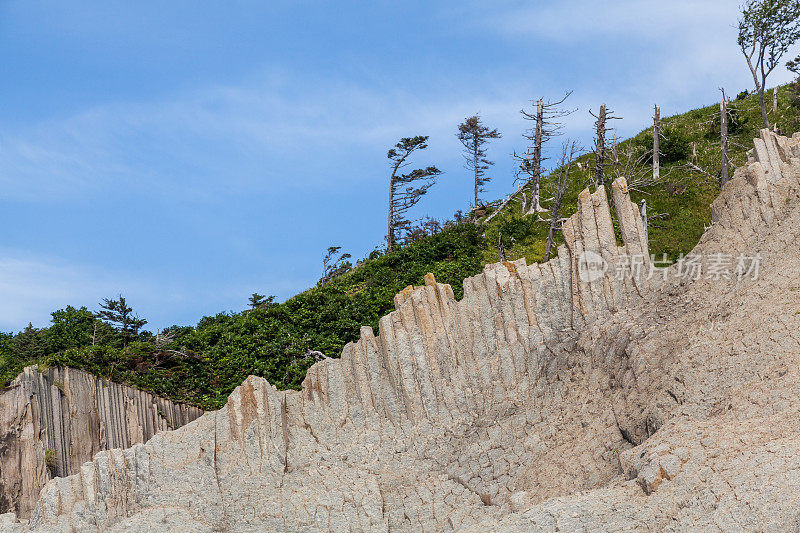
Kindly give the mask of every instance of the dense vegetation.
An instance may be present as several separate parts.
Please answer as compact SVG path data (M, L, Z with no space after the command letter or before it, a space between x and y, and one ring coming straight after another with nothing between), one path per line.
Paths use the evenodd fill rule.
M3 381L11 379L27 364L65 365L84 369L96 375L123 382L181 401L187 401L206 408L219 407L235 387L250 374L263 376L280 388L297 388L314 359L312 350L337 357L346 343L356 340L361 326L370 325L376 329L379 318L393 309L393 296L409 284L419 284L427 272L433 272L438 280L452 284L459 297L462 279L480 272L483 241L478 225L466 223L448 225L436 235L421 237L414 243L388 253L376 252L351 271L279 304L269 301L241 313L223 313L202 319L196 327L172 327L155 336L146 332L127 342L122 333L96 318L90 310L69 308L52 313L52 327L41 329L30 327L14 336L5 334L0 337L0 367Z
M52 326L41 329L30 327L13 335L0 333L0 379L5 384L27 364L67 365L178 400L209 408L219 407L234 388L249 374L261 375L280 388L297 388L314 359L314 350L335 358L346 343L356 340L362 324L377 328L378 319L393 308L393 296L405 286L422 284L424 274L431 271L439 281L451 284L459 298L463 279L479 272L484 264L499 260L498 240L502 240L508 259L524 257L530 262L542 260L548 228L545 221L522 215L518 199L485 226L463 221L447 223L442 229L431 223L412 231L413 239L391 252L374 252L353 269L279 304L267 298L246 311L203 318L195 327L173 327L157 334L121 331L85 308L68 307L52 313ZM661 143L663 183L645 185L632 193L635 201L646 199L651 214L650 241L652 253L674 259L692 249L710 220L709 204L719 192L717 173L720 169L718 104L665 119ZM742 165L761 124L757 98L743 95L731 103L730 158L733 165ZM769 117L783 132L800 130L800 88L797 84L780 90L778 112ZM618 151L641 163L627 169L627 173L647 173L647 151L652 143L652 128L619 144ZM594 156L586 154L580 157L563 204L562 216L569 216L574 210L578 193L590 183L589 169ZM547 206L548 183L545 179L542 204Z

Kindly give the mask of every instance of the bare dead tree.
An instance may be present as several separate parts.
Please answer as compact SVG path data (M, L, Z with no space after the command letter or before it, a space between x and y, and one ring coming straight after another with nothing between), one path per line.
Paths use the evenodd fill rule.
M406 167L411 163L407 160L415 151L427 149L428 136L416 136L402 139L388 151L387 157L391 162L391 173L390 177L387 240L388 251L392 251L400 239L401 233L409 228L411 223L406 217L407 211L419 202L426 193L435 183L441 171L434 166L414 170L405 174L400 174L401 169Z
M480 118L477 114L471 117L466 118L464 122L458 126L457 137L464 147L465 167L473 173L474 183L474 192L473 207L477 208L479 204L479 194L484 191L483 186L492 179L486 176L486 172L494 163L486 158L486 152L484 145L492 139L497 139L503 136L495 129L490 129L482 123Z
M656 103L654 112L653 151L652 158L653 180L658 182L660 173L660 165L659 161L660 149L660 109Z
M543 164L546 159L543 155L543 147L552 138L561 135L563 124L558 120L574 112L574 110L567 110L560 107L573 92L568 90L560 101L546 102L541 98L535 102L535 111L529 112L524 109L520 111L524 119L533 122L533 127L522 135L530 142L524 153L519 154L514 151L514 158L518 161L517 174L517 179L523 181L523 187L531 191L531 200L528 213L537 213L544 210L540 204L540 184L543 173Z
M644 232L645 243L647 247L647 250L649 250L649 233L648 235L649 221L647 211L647 206L646 199L642 199L640 205L640 216L642 220Z
M590 113L596 120L595 124L596 130L595 146L594 150L595 158L594 165L592 169L594 180L595 188L598 189L604 185L605 181L604 176L605 168L614 163L608 159L607 154L608 149L606 145L607 133L612 129L607 126L609 120L619 119L619 117L613 116L613 112L608 111L606 104L602 104L597 115L590 111Z
M544 259L545 262L549 261L551 255L556 227L560 220L562 203L570 182L570 175L573 163L577 154L581 151L576 141L567 139L562 145L562 148L558 167L555 172L555 179L553 183L554 189L554 193L548 235Z
M485 218L482 222L484 225L490 221L507 207L514 198L521 194L523 195L523 206L527 204L527 197L524 192L524 191L528 184L524 182L517 190L506 198L489 216Z
M502 239L502 234L499 230L498 233L498 243L497 245L499 253L500 253L501 261L505 261L506 259L506 253L504 245Z
M712 171L690 162L688 162L672 168L674 168L686 172L698 173L703 175L708 179L700 181L692 181L690 182L696 185L703 183L712 184L710 183L718 184L721 182L720 177L721 173L715 173ZM672 182L676 185L685 184L689 184L689 179L684 176L683 178ZM729 161L729 165L732 170L732 165Z
M779 64L781 58L800 37L800 0L746 0L742 8L741 17L738 22L738 43L750 69L758 94L764 128L770 128L764 96L767 78Z
M615 178L624 177L627 181L629 190L636 191L644 193L646 188L663 183L667 180L671 171L664 174L654 172L649 163L652 154L649 150L641 151L631 143L627 143L620 150L618 158L615 165L611 168L611 175Z
M720 105L720 121L721 143L721 160L720 181L720 185L723 186L729 181L729 167L728 144L728 112L726 99L723 90L723 96Z

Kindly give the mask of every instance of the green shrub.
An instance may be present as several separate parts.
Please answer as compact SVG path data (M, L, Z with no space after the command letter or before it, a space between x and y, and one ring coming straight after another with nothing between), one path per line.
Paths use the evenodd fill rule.
M58 464L55 449L45 449L45 464L51 476L55 477L57 474L57 468Z
M728 122L727 127L729 136L738 135L746 131L749 118L737 107L732 102L728 109ZM721 132L721 120L720 113L716 112L709 124L706 134L707 138L717 140L719 139Z
M439 282L451 284L457 298L462 297L463 278L479 273L485 263L499 261L498 232L502 237L507 259L526 258L529 263L542 260L549 224L521 214L520 197L487 225L478 226L469 222L447 225L440 233L423 237L390 253L377 249L350 271L321 286L314 287L280 304L272 303L247 311L223 313L203 318L195 327L171 327L161 333L158 342L146 331L126 345L116 330L94 318L88 309L69 307L52 313L52 326L40 329L30 326L13 335L0 333L0 378L4 383L16 376L25 365L64 365L87 370L93 374L207 409L221 407L231 391L249 374L261 375L280 388L298 388L312 359L308 350L317 350L336 358L346 343L357 340L362 324L377 330L379 318L393 309L393 296L407 285L421 285L425 274L432 271ZM711 220L709 205L719 192L718 186L705 175L685 169L679 163L690 155L691 142L697 143L697 165L713 173L719 169L719 138L709 134L708 119L718 113L718 103L664 120L661 163L668 183L633 193L635 203L646 197L650 212L664 215L652 221L649 231L651 253L666 254L673 260L692 249ZM744 95L734 104L736 119L731 121L730 158L736 167L746 163L746 151L761 122L756 95ZM592 153L580 156L562 206L562 218L575 212L577 195L591 182ZM774 119L783 132L800 126L800 108L789 105L796 88L779 92L780 111ZM652 128L619 145L623 149L632 144L640 156L652 149ZM546 175L542 183L542 204L547 208L552 184ZM556 244L563 242L560 232L556 233ZM242 308L248 306L243 294Z
M691 140L681 128L669 125L662 125L660 132L660 140L659 144L660 162L663 165L673 163L687 159L691 152L690 144ZM633 139L639 149L643 151L652 151L653 143L653 132L650 130L641 133ZM647 162L652 162L652 154L647 158Z

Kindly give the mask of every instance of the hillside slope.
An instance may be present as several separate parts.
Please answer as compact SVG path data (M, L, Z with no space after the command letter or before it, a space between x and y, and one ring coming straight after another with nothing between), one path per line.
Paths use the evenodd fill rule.
M623 246L619 247L606 190L580 193L577 210L565 226L565 244L556 259L542 265L518 261L486 266L484 273L465 280L463 300L429 276L424 287L410 288L395 297L396 310L380 320L380 335L364 327L359 342L345 346L341 359L328 359L311 367L300 391L279 391L260 378L248 378L230 397L225 407L177 430L156 435L148 444L100 453L75 476L51 481L28 524L15 524L12 515L0 517L7 531L124 531L304 530L411 531L759 530L784 531L796 527L800 512L795 492L800 481L800 408L795 395L800 386L800 219L800 137L783 139L764 131L751 163L740 168L712 207L714 222L693 252L698 259L673 267L619 276L635 257L646 260L642 225L622 179L611 190ZM730 258L727 274L719 268L722 257Z
M315 350L335 358L347 343L357 340L362 324L377 328L379 319L393 308L392 296L408 285L420 285L426 272L432 272L440 282L452 285L458 298L463 280L480 272L484 265L501 260L497 245L500 233L510 260L525 258L529 264L542 261L548 225L522 213L519 201L512 202L507 210L483 227L469 223L451 224L438 233L424 237L391 253L376 251L351 271L322 286L313 287L281 304L271 303L244 312L224 312L201 320L195 327L174 327L159 336L141 335L135 342L126 344L110 331L100 336L95 329L96 321L88 310L67 308L54 313L52 327L39 330L32 328L11 337L0 334L0 380L10 381L26 366L38 363L75 367L164 397L210 409L220 408L234 388L250 374L263 377L280 389L297 389L315 358L310 353ZM650 252L673 261L692 250L711 221L710 204L719 192L719 124L717 104L664 119L662 150L664 183L630 191L634 203L646 198L653 219L649 229ZM760 119L755 95L731 101L731 161L736 167L743 167L752 138L758 134ZM786 87L781 87L777 112L769 116L783 130L793 131L800 126L800 108ZM573 215L579 193L588 185L593 156L588 153L580 158L564 203L564 215ZM631 139L619 142L619 154L631 149L635 159L643 156L653 140L647 129ZM686 168L692 160L712 176ZM610 167L608 174L624 173L622 168ZM556 243L564 243L559 233ZM697 157L692 159L692 145Z

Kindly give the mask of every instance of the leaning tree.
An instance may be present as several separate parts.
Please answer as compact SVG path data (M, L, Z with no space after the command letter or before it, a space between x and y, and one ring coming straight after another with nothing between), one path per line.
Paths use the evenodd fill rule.
M738 43L750 69L758 95L764 127L770 129L764 95L767 78L778 65L782 57L800 37L800 0L746 0L738 24Z
M435 183L441 171L433 165L403 174L399 172L410 164L409 158L415 151L427 149L428 135L403 138L392 148L388 152L387 156L391 163L391 173L389 183L389 200L387 242L388 251L392 251L400 239L400 234L411 226L411 222L406 217L408 210L419 202L422 198Z
M484 191L483 186L492 179L486 176L486 172L494 163L486 158L485 144L492 140L503 137L496 129L491 129L483 124L479 116L475 115L465 119L458 127L457 137L464 147L463 155L466 167L473 174L474 190L473 206L477 209L479 205L479 194Z

